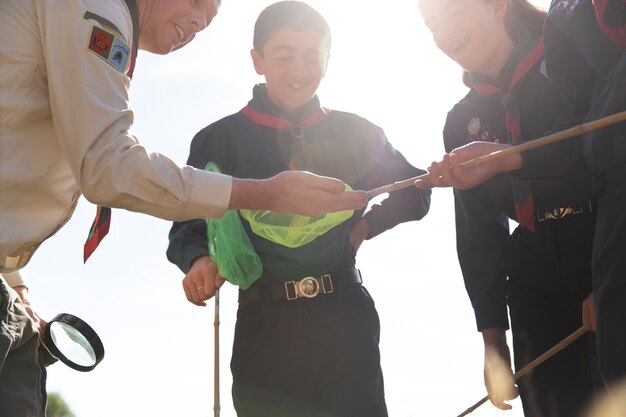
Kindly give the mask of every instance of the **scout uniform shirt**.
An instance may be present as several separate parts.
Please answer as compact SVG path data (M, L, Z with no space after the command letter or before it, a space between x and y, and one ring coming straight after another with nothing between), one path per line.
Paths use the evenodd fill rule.
M136 12L134 1L111 0L56 1L44 0L3 0L0 4L0 174L0 271L9 271L23 267L41 242L56 232L70 217L81 193L97 204L137 211L172 220L221 215L229 204L232 178L186 167L182 169L162 155L147 152L128 131L133 121L133 114L128 102L133 41L131 10Z
M611 35L619 34L619 27L626 28L626 22L622 22L626 15L622 10L624 5L622 1L603 0L595 2L597 7L589 0L554 0L545 25L546 67L550 79L560 87L576 112L586 116L580 122L586 122L626 110L626 59L617 39ZM626 146L622 139L626 133L625 123L621 123L604 129L595 130L584 136L583 140L569 139L557 145L561 149L550 158L539 150L524 153L524 176L528 178L569 174L572 166L579 168L581 159L597 174L601 174L626 161Z
M517 220L513 194L513 179L507 174L499 174L483 184L468 190L454 190L456 219L457 251L466 287L475 312L478 330L489 328L508 328L506 304L506 271L503 262L506 243L509 238L508 218ZM515 89L504 100L496 94L479 94L474 88L449 112L444 129L444 142L447 153L472 141L507 142L505 102L512 99L517 103L520 123L519 132L522 140L531 140L542 136L545 131L566 121L571 117L571 109L565 105L559 91L550 84L543 66L543 59L539 59L519 81ZM583 203L591 193L590 173L585 169L568 177L554 180L539 180L528 183L533 197L535 211ZM499 79L494 81L497 85L508 86L516 70L526 61L525 53L519 54L520 41L517 48L501 72ZM531 53L541 39L535 39L527 48Z
M322 108L316 96L303 110L295 122L288 119L266 98L265 86L255 86L253 98L246 108L211 125L199 132L193 140L188 163L196 167L204 167L210 161L215 162L224 173L244 178L267 178L290 169L304 169L320 175L335 177L342 180L356 190L367 190L403 179L416 176L425 172L412 166L387 140L381 128L356 115ZM364 213L360 210L351 218L306 245L292 249L265 239L252 232L247 221L241 220L263 265L263 275L257 283L276 284L308 276L318 276L354 266L355 253L350 242L349 231ZM364 216L371 230L369 239L403 222L421 219L429 209L430 193L412 187L389 194L388 198L376 205ZM196 220L182 223L175 223L171 230L168 258L186 273L194 259L207 253L207 228L204 220Z

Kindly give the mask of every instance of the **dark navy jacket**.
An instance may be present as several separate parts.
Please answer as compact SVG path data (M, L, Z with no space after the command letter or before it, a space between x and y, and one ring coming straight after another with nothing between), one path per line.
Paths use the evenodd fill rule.
M562 88L575 111L586 116L579 121L591 121L626 109L626 58L617 31L625 31L626 11L622 0L597 0L595 9L591 0L555 0L552 5L544 28L546 67L549 77ZM583 156L586 163L596 174L601 174L626 161L626 143L622 139L626 134L626 122L611 127L594 131L584 136L583 141L567 140L555 145L554 160L547 159L545 154L539 151L524 154L524 176L531 177L558 175L578 169Z
M506 306L506 272L503 260L506 242L509 237L508 219L515 219L511 177L506 174L500 174L481 185L468 190L455 190L455 201L457 250L466 288L474 309L479 331L488 328L509 328ZM521 136L525 141L536 139L552 128L568 122L572 117L572 109L555 86L546 77L541 61L521 80L515 97L519 107L521 118ZM479 95L475 90L471 90L449 113L444 130L444 141L447 152L475 140L506 142L505 112L500 100L492 96ZM591 192L590 172L583 169L571 175L555 179L536 180L531 183L535 209L548 209L581 203L588 198ZM513 73L513 63L509 62L503 69L499 80L501 84L507 85Z
M302 110L295 123L280 112L266 97L265 86L259 85L254 88L253 98L243 110L214 123L199 132L192 141L188 164L203 169L210 160L217 163L223 173L239 178L268 178L288 169L300 169L340 179L356 190L367 190L425 173L410 164L387 140L381 128L354 114L320 108L319 99L315 98ZM246 221L242 222L263 265L263 275L256 283L263 284L279 283L309 276L317 276L355 265L355 253L351 245L349 235L351 229L362 216L367 220L373 237L403 222L421 219L428 211L430 203L430 192L411 187L390 194L387 198L364 214L364 210L357 211L352 218L302 247L292 249L272 242L254 234ZM193 260L199 256L207 254L206 225L204 219L185 222L175 222L171 230L168 258L184 272L188 271Z

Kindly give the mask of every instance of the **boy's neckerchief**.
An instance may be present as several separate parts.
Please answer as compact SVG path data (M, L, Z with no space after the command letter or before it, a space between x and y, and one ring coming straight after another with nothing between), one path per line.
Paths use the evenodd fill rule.
M593 0L594 10L595 8L596 19L600 28L605 34L610 39L621 49L626 49L626 0Z
M84 245L84 263L88 259L108 233L110 226L112 212L110 207L97 206L97 212L89 232L88 237ZM132 19L133 35L130 64L127 72L127 76L132 79L138 50L139 27L138 12L137 6L135 0L124 0L129 10Z
M322 106L318 106L307 116L298 122L296 122L270 114L257 111L249 104L239 111L253 122L259 125L285 131L289 131L291 137L299 142L302 160L305 161L307 153L304 138L304 133L303 129L310 127L327 118L330 114L331 110ZM254 92L255 96L258 94L265 94L263 86L256 86ZM299 167L291 160L288 167L292 170L303 169L303 167Z
M508 143L514 144L521 140L521 127L520 110L516 98L521 82L529 72L535 68L544 58L543 38L538 39L525 36L519 40L513 53L502 71L503 75L509 72L510 76L499 82L494 82L478 72L469 73L470 83L473 89L481 95L496 96L505 110L506 120L506 130ZM535 227L534 214L535 210L531 184L525 181L513 181L513 188L516 212L520 226L525 227L534 233Z

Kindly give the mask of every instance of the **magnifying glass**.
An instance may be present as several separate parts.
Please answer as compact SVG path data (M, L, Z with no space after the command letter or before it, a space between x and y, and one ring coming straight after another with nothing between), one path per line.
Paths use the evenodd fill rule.
M50 320L46 326L44 334L44 344L53 355L65 364L71 368L83 372L88 372L94 369L102 360L104 356L104 347L97 333L85 322L76 316L66 313L62 313Z

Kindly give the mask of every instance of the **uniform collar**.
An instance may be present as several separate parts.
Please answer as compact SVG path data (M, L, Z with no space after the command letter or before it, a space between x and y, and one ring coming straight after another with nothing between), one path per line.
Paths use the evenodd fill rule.
M241 112L254 122L262 125L279 129L290 129L296 126L304 128L315 124L324 119L330 114L330 110L321 106L318 97L314 96L306 105L295 114L287 114L276 106L268 99L265 84L257 84L253 89L253 97L245 108Z
M542 60L544 55L543 38L537 38L529 35L525 35L517 42L511 55L500 72L499 77L494 79L478 72L469 73L470 83L477 92L482 95L488 95L508 91L512 91L527 74Z

